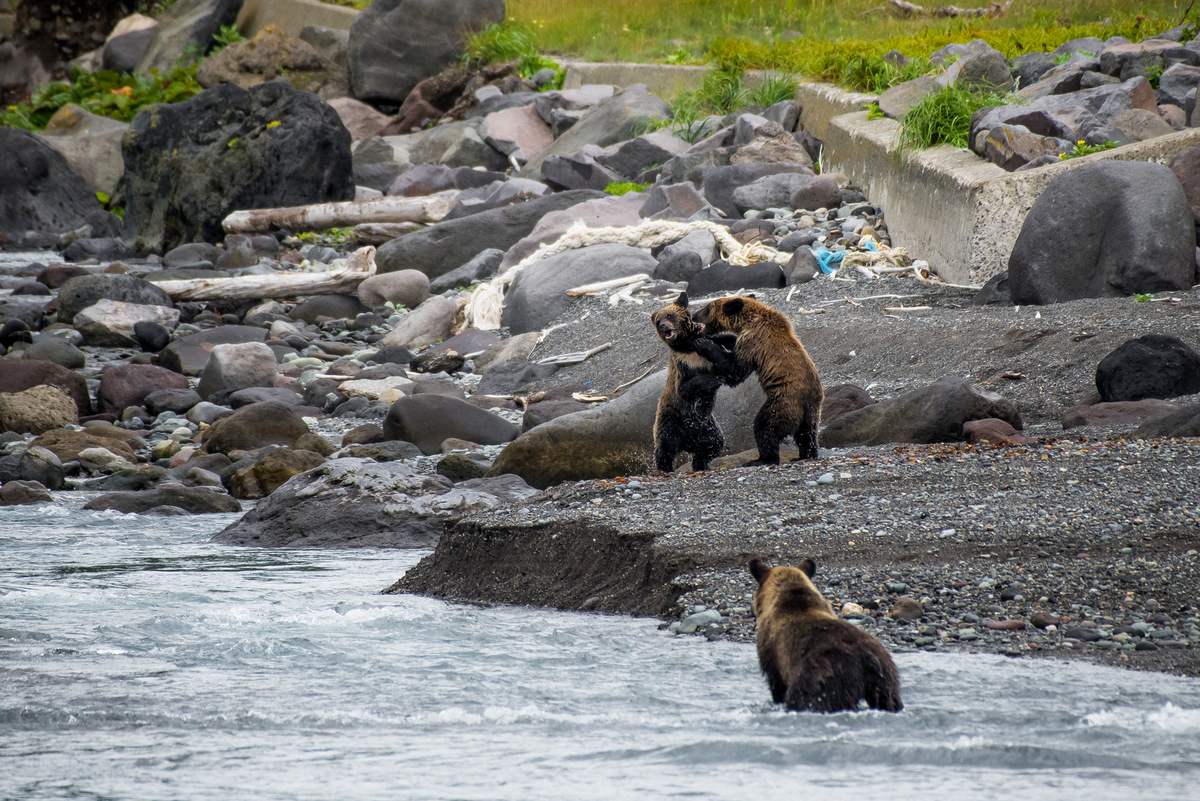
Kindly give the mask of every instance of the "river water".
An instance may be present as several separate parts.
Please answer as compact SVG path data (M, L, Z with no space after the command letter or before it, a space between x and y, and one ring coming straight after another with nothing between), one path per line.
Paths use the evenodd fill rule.
M459 799L771 798L801 792L823 799L1195 799L1200 797L1200 681L1057 661L928 654L898 654L906 710L902 713L794 714L771 707L752 646L668 635L649 620L509 608L476 608L417 597L377 595L424 554L398 551L266 551L213 546L207 539L235 516L154 518L80 511L78 498L0 511L0 799Z

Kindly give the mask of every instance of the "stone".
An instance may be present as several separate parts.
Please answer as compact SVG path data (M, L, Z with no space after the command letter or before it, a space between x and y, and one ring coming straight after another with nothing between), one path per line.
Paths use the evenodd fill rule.
M731 166L735 166L771 163L797 166L812 170L814 166L813 161L805 148L792 136L774 123L769 123L778 132L773 135L760 135L750 142L738 148L729 161Z
M83 336L85 344L97 347L141 347L134 335L135 324L143 323L153 323L172 331L177 324L180 316L179 309L107 300L101 300L75 315L73 319L74 326Z
M295 306L290 313L291 318L310 324L316 324L319 318L324 317L335 319L352 319L359 314L371 311L354 295L320 295L310 297L303 302Z
M563 482L644 474L653 470L653 428L658 400L666 384L665 368L635 384L617 398L583 411L553 419L527 431L507 446L496 459L488 475L517 474L532 486L542 489ZM716 416L725 438L725 453L737 453L755 447L751 421L764 400L757 381L747 381L735 389L723 387L717 393Z
M5 482L0 488L0 507L6 506L25 505L48 502L53 502L53 497L45 487L36 481L13 480Z
M401 440L414 443L426 455L439 453L442 442L449 438L461 439L484 445L504 444L515 439L519 432L517 427L496 415L456 398L432 393L398 399L392 406L382 426L388 440Z
M197 240L216 242L225 238L220 222L234 210L293 206L353 199L354 192L350 135L333 109L315 95L297 90L276 80L244 90L231 84L222 84L181 103L157 105L137 115L123 145L126 164L126 234L140 251L154 251Z
M137 344L144 352L157 353L163 350L170 342L171 329L153 320L141 320L133 324L133 338Z
M251 467L245 469L252 471L258 486L262 491L264 497L272 494L294 476L320 466L327 460L320 454L306 450L295 450L288 448L277 448L260 459ZM232 490L234 497L245 497ZM236 479L231 484L231 489L236 486Z
M1085 122L1096 122L1107 127L1120 112L1133 108L1155 111L1158 103L1153 90L1146 78L1136 77L1118 84L1100 86L1063 95L1050 95L1034 99L1027 104L982 108L971 117L969 141L974 142L979 131L988 130L1004 124L1025 124L1024 119L1035 112L1044 112L1072 131L1072 135L1066 138L1073 140L1084 137L1077 135ZM1037 130L1032 125L1026 125L1033 131L1044 135L1050 132Z
M822 274L819 261L809 247L799 246L791 258L782 268L785 278L785 286L800 285L814 280Z
M84 510L105 511L116 511L128 514L146 514L159 507L173 507L184 510L187 514L209 514L242 512L242 507L238 501L222 491L206 487L185 487L181 485L167 484L149 490L134 492L116 492L103 495L90 501L84 506Z
M65 264L53 264L45 267L37 276L35 280L52 289L58 289L72 278L91 274L88 270L77 265Z
M204 400L221 402L230 394L238 390L253 387L273 387L278 373L274 352L263 343L252 343L214 345L196 390Z
M89 481L84 485L85 490L107 492L140 491L152 488L164 482L169 482L173 478L166 468L151 464L123 467L102 478Z
M368 308L377 308L385 302L416 309L430 294L430 280L426 275L418 270L401 270L371 277L360 283L358 289L359 300Z
M665 164L672 158L683 153L688 147L688 143L673 134L670 129L665 128L607 147L605 152L595 157L597 163L619 175L632 180L644 171Z
M901 119L909 109L926 96L941 89L933 77L929 76L922 76L913 80L903 82L890 87L881 94L876 102L880 110L885 116L895 119Z
M924 388L850 412L834 420L819 433L820 446L832 448L893 443L929 443L962 441L964 437L963 425L968 421L995 418L1005 421L1018 430L1024 428L1014 403L998 396L983 393L961 378L947 377Z
M1048 53L1040 52L1030 52L1010 59L1008 65L1011 73L1017 86L1022 88L1030 86L1038 82L1043 75L1058 66L1055 62L1054 57Z
M161 391L189 392L194 396L185 377L177 373L158 366L133 364L121 364L109 368L101 375L99 387L96 394L100 413L120 414L126 407L137 406L149 408L147 399L151 394ZM196 397L194 402L199 402L200 398Z
M504 155L484 141L474 126L467 126L458 131L458 136L436 162L451 167L478 168L496 172L504 170L510 164ZM414 163L419 163L416 158L416 150L414 150Z
M52 235L74 230L85 224L89 216L103 211L88 180L76 170L64 156L36 135L21 129L0 127L0 232L10 245L20 245L29 231Z
M1158 438L1163 437L1172 438L1195 437L1200 436L1200 404L1192 404L1162 416L1150 419L1140 425L1133 433L1133 438Z
M355 428L348 431L343 434L342 441L343 448L351 445L370 444L383 442L385 438L382 428L373 424L366 424Z
M567 209L585 201L604 197L603 193L585 190L558 193L487 211L467 217L433 225L423 230L397 238L381 246L375 256L380 273L413 268L419 269L433 280L465 264L485 249L507 250L532 232L536 224L548 213Z
M993 445L1006 445L1011 446L1018 445L1033 444L1038 441L1017 431L1006 421L993 418L966 421L962 428L966 441L971 444L989 443Z
M34 481L51 490L62 490L65 485L65 474L61 460L52 452L42 447L29 446L23 453L0 457L0 484L18 480Z
M97 473L110 474L131 467L130 462L116 455L106 448L101 447L85 448L78 453L77 458L82 469L90 473Z
M357 16L351 26L347 49L347 55L353 96L366 102L400 104L419 82L436 75L446 67L458 63L463 52L462 46L468 36L504 19L504 0L455 0L449 3L436 0L378 0Z
M60 337L47 337L25 349L22 357L27 360L41 360L51 362L68 369L73 370L83 368L86 364L86 355L71 343Z
M818 177L809 184L796 188L785 205L790 208L814 211L820 208L833 208L839 206L841 202L841 191L836 181L827 177Z
M664 101L650 94L645 85L635 84L626 87L587 110L579 120L539 154L531 159L519 173L520 177L541 180L541 165L551 155L566 156L578 153L586 145L595 145L601 148L633 138L658 121L670 119L670 109Z
M1100 71L1109 75L1117 76L1123 81L1133 77L1146 76L1153 70L1161 72L1176 61L1194 65L1200 64L1200 53L1188 49L1173 41L1162 39L1149 38L1137 43L1109 45L1099 52L1099 63Z
M1178 337L1155 334L1150 334L1125 342L1101 360L1096 369L1096 386L1102 400L1107 403L1145 400L1150 398L1164 399L1200 393L1200 355Z
M602 244L566 251L530 264L519 273L507 293L501 323L516 335L544 328L569 307L572 299L564 293L575 286L643 273L653 274L657 266L656 260L644 251L626 245Z
M59 319L63 321L73 321L78 314L102 301L114 301L124 304L161 307L166 310L174 310L172 301L166 292L147 281L132 275L97 274L71 278L60 287L58 311ZM132 335L133 325L136 319L129 322L129 342L133 344ZM173 319L178 320L178 311Z
M825 387L820 419L822 425L827 425L833 421L849 413L877 402L865 389L852 384L839 384L829 387Z
M1200 85L1200 67L1193 66L1183 63L1178 63L1171 66L1163 72L1159 79L1158 100L1160 104L1176 105L1182 108L1185 104L1189 93Z
M87 237L74 240L63 252L63 258L73 261L84 262L92 259L103 262L116 261L133 258L137 253L123 240L116 237ZM116 265L110 265L107 272L125 272L115 269Z
M7 359L2 362L3 368L0 372L0 393L18 393L40 385L48 385L57 387L67 393L73 400L80 417L91 415L91 400L86 381L78 373L49 361Z
M235 42L204 59L197 69L197 81L205 88L231 83L245 89L270 81L285 82L299 90L316 94L324 98L343 97L348 91L348 78L346 72L321 56L312 45L300 39L287 36L275 24L269 24L248 40Z
M51 452L63 463L79 460L79 454L86 449L103 449L130 463L136 463L137 459L132 448L120 440L98 435L89 431L75 431L60 428L44 432L30 443L30 448L39 447Z
M354 380L342 382L339 388L340 392L350 398L365 398L371 400L377 400L390 390L409 390L413 382L405 377L390 377L373 380L369 379Z
M401 156L387 140L377 135L361 141L353 153L353 179L356 186L364 186L386 193L396 180L406 172L414 168L408 161L407 150ZM365 134L366 128L357 124L353 130L347 125L353 138L356 131L360 134ZM330 103L335 109L339 109L336 99ZM340 100L350 100L348 97Z
M113 196L124 173L124 163L121 151L122 140L131 125L94 114L75 104L69 103L58 110L47 124L41 136L44 141L64 156L94 190Z
M225 325L219 327L182 337L170 343L159 355L159 364L168 369L186 376L199 377L207 365L214 347L223 344L265 343L269 333L266 329L252 326Z
M140 61L154 36L153 25L145 28L131 31L109 39L102 48L101 63L103 69L120 73L131 73L137 69L138 62ZM150 20L156 25L156 21Z
M736 189L771 175L794 174L806 176L811 183L813 179L811 171L801 166L782 164L745 164L738 166L716 167L705 172L703 178L705 197L712 206L720 210L730 219L740 219L742 215L734 200L734 193ZM790 194L782 203L773 205L786 205L790 200Z
M555 400L546 400L530 404L522 416L522 433L551 420L591 408L591 404L585 403L571 399L559 399Z
M1157 109L1158 115L1171 127L1173 131L1180 131L1187 127L1187 114L1181 107L1173 105L1166 105L1160 104Z
M538 113L533 103L528 105L507 109L489 114L484 118L478 132L483 141L504 155L512 157L521 162L525 162L549 146L555 140L550 128Z
M18 393L0 393L0 433L7 432L41 434L46 431L78 423L78 411L72 397L58 387L47 385L39 385Z
M688 283L689 294L700 297L734 291L739 289L778 288L785 286L785 275L780 265L769 261L746 265L731 265L723 260L718 260L708 267L692 275Z
M1172 134L1175 130L1155 110L1135 109L1129 109L1119 113L1112 121L1111 126L1123 134L1130 140L1136 142Z
M157 416L166 410L179 415L185 414L202 400L195 390L188 388L179 388L175 389L160 389L152 392L145 396L144 401L145 407L151 414Z
M186 412L186 418L190 422L200 425L201 424L210 425L223 416L232 412L231 408L211 403L205 401L201 401Z
M1002 54L994 50L989 50L970 55L956 62L947 69L947 79L953 71L953 79L946 82L961 87L1003 93L1011 90L1015 83L1009 70L1007 61Z
M492 463L481 454L475 453L467 453L465 454L451 454L444 457L437 465L435 469L436 473L447 478L456 483L474 479L484 478Z
M439 295L430 297L406 315L380 342L381 347L398 346L411 349L419 348L450 337L453 322L459 305L454 301Z
M791 132L795 130L798 122L801 110L799 104L794 100L784 100L774 104L764 111L761 116L770 121L775 122L781 126L785 132Z
M226 417L217 420L205 431L203 443L206 452L228 454L238 450L254 451L269 445L293 446L298 439L309 432L308 426L285 405L277 402L265 402L242 407Z
M816 179L812 173L797 173L768 175L736 188L733 192L732 200L740 218L746 210L784 207L790 205L792 195L812 185Z
M441 373L452 374L461 370L465 363L464 357L455 350L443 350L435 352L428 351L419 356L414 358L410 364L410 369L417 373ZM417 394L418 385L411 394ZM455 388L460 394L462 389Z
M909 596L900 596L895 602L887 614L888 618L907 621L911 621L918 620L924 613L923 605L917 600Z
M581 190L588 189L602 191L611 184L621 182L624 177L613 171L599 164L590 156L581 154L573 155L550 154L542 163L540 169L540 178L556 190Z
M290 389L282 387L252 387L230 392L224 401L235 410L256 403L277 402L290 407L305 405L303 397Z
M701 265L707 266L719 257L719 252L715 238L709 230L699 229L690 232L680 239L673 243L664 247L658 255L659 267L655 277L665 280L672 280L663 276L663 265L678 255L686 253L691 253L696 255Z
M315 50L327 60L344 70L348 70L347 54L348 48L349 30L313 25L302 27L299 34L299 38L313 46Z
M1193 145L1179 152L1170 163L1170 168L1175 174L1183 188L1193 212L1194 219L1200 223L1200 145Z
M505 176L501 173L472 169L468 167L449 167L438 164L423 164L414 166L402 174L387 187L387 195L413 197L424 196L452 189L468 189L488 186L498 180L504 180Z
M530 233L507 249L499 269L501 273L533 253L543 244L555 242L573 226L579 222L587 228L633 226L641 222L640 209L643 204L638 193L631 192L621 196L604 196L582 202L565 210L549 212L539 220Z
M214 537L216 543L270 547L362 547L429 548L435 546L446 525L469 513L479 512L535 494L532 489L511 475L500 479L478 479L454 485L446 477L421 475L408 466L397 462L375 463L361 458L338 458L296 478L259 504L250 512Z
M690 182L667 184L657 184L642 193L644 201L638 212L641 218L687 220L708 206L707 201Z
M952 57L957 57L958 62L978 53L985 53L994 50L985 41L977 39L967 43L952 43L931 53L928 60L931 65L941 66Z
M984 156L994 164L1010 172L1044 156L1055 158L1064 153L1070 152L1073 147L1071 142L1057 138L1037 135L1020 125L1004 125L993 129L988 133L984 142Z
M157 25L151 29L152 35L137 65L137 71L142 72L157 69L163 74L169 74L174 64L182 58L186 64L198 59L193 53L202 54L207 52L213 44L213 38L223 26L235 24L242 5L242 0L178 0L157 17Z
M1120 425L1138 425L1170 414L1180 409L1177 405L1164 400L1154 399L1139 400L1141 401L1083 403L1068 409L1061 418L1061 426L1064 430L1091 425L1113 426Z
M1019 234L1007 267L1012 303L1026 305L1053 303L1088 297L1117 297L1131 294L1190 289L1196 274L1195 259L1196 236L1191 208L1181 185L1169 168L1154 163L1102 161L1082 166L1055 177L1033 206Z
M1043 630L1050 626L1056 626L1060 625L1060 620L1056 616L1044 611L1035 611L1029 617L1029 621L1035 628Z
M342 449L336 452L335 457L368 458L380 462L409 460L421 457L422 453L418 447L412 443L401 441L382 441L373 443L353 443L345 444ZM382 428L379 433L382 437Z
M504 257L504 251L494 248L490 248L480 252L465 264L444 274L428 283L428 292L432 294L440 294L448 290L470 287L474 282L488 280L496 274Z
M475 388L475 395L514 395L530 382L546 378L555 373L561 366L556 364L538 365L515 359L491 364L483 371L480 381Z
M483 355L474 358L477 372L485 372L489 367L512 362L525 362L536 346L540 337L540 331L513 336L488 347Z

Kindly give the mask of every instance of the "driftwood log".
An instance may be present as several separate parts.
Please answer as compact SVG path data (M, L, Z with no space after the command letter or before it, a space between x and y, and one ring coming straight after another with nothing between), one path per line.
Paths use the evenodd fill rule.
M287 298L309 295L356 293L360 282L376 274L375 247L363 247L351 254L343 268L322 272L282 272L266 275L159 281L154 284L165 291L173 301L188 301Z
M889 0L893 7L905 15L944 17L998 18L1006 14L1013 0L1002 2L992 2L987 7L975 8L960 8L952 6L938 7L926 7L915 5L904 0Z
M222 227L228 234L265 233L275 230L305 231L354 226L370 223L412 223L429 224L439 221L448 214L459 190L448 190L424 197L387 197L358 201L336 202L284 208L246 210L233 212L223 220Z

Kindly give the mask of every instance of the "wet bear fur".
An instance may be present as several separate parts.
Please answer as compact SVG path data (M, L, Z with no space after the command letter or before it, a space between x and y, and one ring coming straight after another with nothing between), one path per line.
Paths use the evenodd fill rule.
M799 568L787 566L769 568L756 558L749 563L749 570L758 583L752 606L757 619L757 647L761 669L766 678L774 701L784 703L788 709L827 712L858 709L860 699L865 699L869 707L898 713L902 708L898 670L885 647L868 633L836 616L829 602L811 582L817 568L812 559L806 559Z
M792 435L799 451L799 460L818 458L818 430L823 391L815 365L796 336L787 317L774 309L752 298L733 297L712 301L695 315L694 320L710 339L727 331L737 335L736 345L731 356L707 340L697 340L698 352L712 361L716 372L731 386L737 386L753 372L757 372L760 385L766 398L754 421L754 434L759 456L747 465L780 464L780 443L787 435Z
M682 292L673 303L657 311L652 317L656 332L668 347L670 355L666 385L658 403L654 428L655 466L658 471L671 472L679 452L692 453L692 469L697 472L707 469L712 459L719 455L724 445L723 436L713 413L716 394L723 380L714 374L712 362L696 352L697 341L702 337L702 329L694 323L688 311L688 296ZM717 344L709 342L719 352L729 358L730 352ZM732 348L734 336L722 337L728 348Z

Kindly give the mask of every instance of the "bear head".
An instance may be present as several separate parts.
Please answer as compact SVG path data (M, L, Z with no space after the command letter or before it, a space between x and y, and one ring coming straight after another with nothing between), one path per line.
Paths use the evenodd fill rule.
M805 559L798 568L789 566L769 567L757 559L749 562L749 570L758 583L753 602L754 614L760 619L765 615L782 612L811 613L833 616L833 607L810 580L816 571L816 563L811 559Z
M733 297L718 299L710 302L692 318L705 334L710 336L726 332L740 333L750 321L756 301L751 298Z
M684 353L695 353L694 340L701 335L702 330L693 320L688 310L688 295L683 291L674 302L654 313L652 319L657 335L673 350Z

